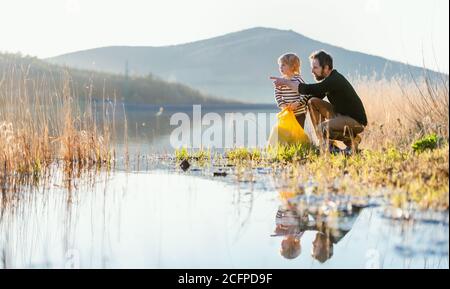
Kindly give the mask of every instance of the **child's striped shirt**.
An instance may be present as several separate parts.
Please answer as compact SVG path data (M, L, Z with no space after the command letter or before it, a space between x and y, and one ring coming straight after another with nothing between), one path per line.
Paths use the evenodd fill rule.
M275 88L275 98L277 102L278 108L285 104L300 102L301 104L294 112L295 115L303 114L307 112L307 103L309 99L306 95L300 95L298 92L293 90L286 86L282 86L281 88ZM295 75L289 80L296 81L300 83L305 83L303 79L302 79L300 75Z

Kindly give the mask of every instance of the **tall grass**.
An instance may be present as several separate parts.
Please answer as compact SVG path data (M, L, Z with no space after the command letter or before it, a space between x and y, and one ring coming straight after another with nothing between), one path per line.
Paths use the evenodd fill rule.
M415 139L434 133L448 140L449 134L449 107L448 78L432 79L426 75L420 79L403 79L383 80L359 79L355 81L355 88L361 97L365 107L369 123L363 134L363 142L360 146L371 149L380 149L392 146L403 148L409 147Z
M45 73L29 77L30 67L12 63L0 72L0 184L3 192L17 189L17 185L27 182L31 179L38 180L40 176L45 176L51 165L62 165L68 178L79 175L82 170L94 167L110 166L114 158L114 149L112 145L113 130L111 125L115 122L110 112L115 110L114 103L104 104L99 108L94 105L92 99L92 87L87 86L83 92L76 92L70 75L66 73L56 75Z

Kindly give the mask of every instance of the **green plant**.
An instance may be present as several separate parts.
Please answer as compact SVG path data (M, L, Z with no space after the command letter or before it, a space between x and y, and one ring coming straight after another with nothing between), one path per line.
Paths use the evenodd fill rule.
M268 148L268 153L270 157L273 161L277 161L281 162L288 161L294 161L298 160L305 159L314 152L312 145L298 144L293 145L281 145L274 147Z
M177 161L180 161L186 159L186 160L189 159L189 154L187 149L183 147L183 148L175 150L175 157Z
M421 153L425 151L426 150L432 150L438 147L439 143L441 139L435 134L431 134L421 138L413 143L412 146L413 151L417 153Z
M175 150L175 158L177 161L186 160L199 160L199 161L203 160L207 160L211 159L211 151L209 150L205 150L201 149L193 152L189 152L184 146L183 148Z

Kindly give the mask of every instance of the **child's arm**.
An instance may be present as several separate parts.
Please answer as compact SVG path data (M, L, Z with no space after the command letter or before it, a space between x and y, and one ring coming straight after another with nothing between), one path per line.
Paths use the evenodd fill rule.
M287 105L283 98L281 94L281 91L277 88L275 88L275 93L274 91L276 101L279 108L283 108Z

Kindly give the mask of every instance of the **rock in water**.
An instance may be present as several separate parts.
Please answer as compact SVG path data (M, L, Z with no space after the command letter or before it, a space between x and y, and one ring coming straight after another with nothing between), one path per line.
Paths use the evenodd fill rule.
M213 175L215 177L223 177L227 176L227 173L225 172L220 171L218 172L214 172Z
M190 164L185 158L180 164L180 168L184 171L188 170L190 166Z

